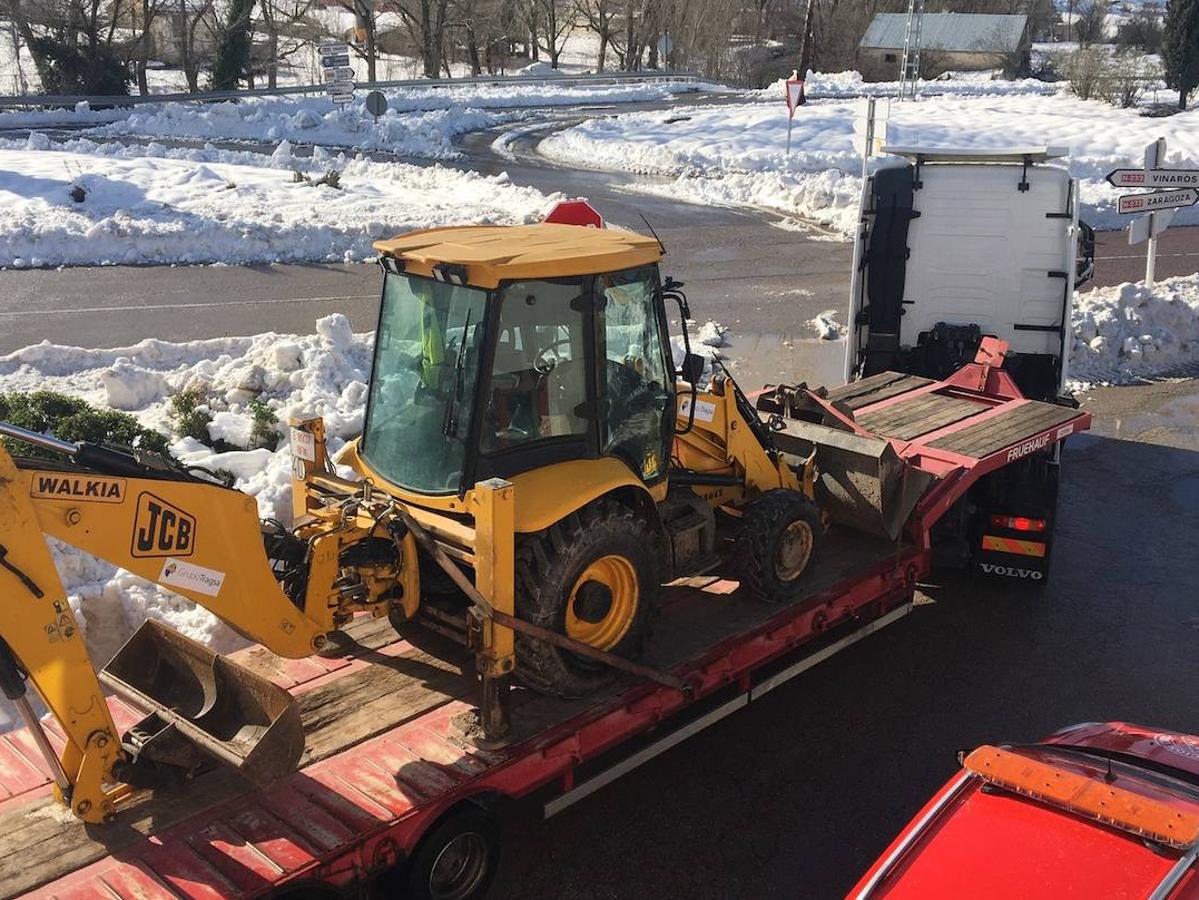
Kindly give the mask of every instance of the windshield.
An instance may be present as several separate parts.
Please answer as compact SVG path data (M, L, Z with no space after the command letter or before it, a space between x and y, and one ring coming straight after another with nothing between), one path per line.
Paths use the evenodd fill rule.
M365 460L384 477L398 486L426 493L446 493L459 491L476 384L486 296L484 291L391 272L385 279L362 451Z

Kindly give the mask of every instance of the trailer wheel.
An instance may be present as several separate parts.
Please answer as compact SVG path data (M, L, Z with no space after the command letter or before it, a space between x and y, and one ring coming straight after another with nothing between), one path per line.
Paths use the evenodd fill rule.
M467 806L443 818L419 843L406 868L404 900L478 900L484 896L495 876L499 861L499 827L494 817L482 807Z
M755 595L769 602L782 603L792 601L801 590L803 574L817 551L823 535L823 525L819 511L813 502L803 493L787 489L775 489L765 493L747 508L735 539L735 552L742 583Z

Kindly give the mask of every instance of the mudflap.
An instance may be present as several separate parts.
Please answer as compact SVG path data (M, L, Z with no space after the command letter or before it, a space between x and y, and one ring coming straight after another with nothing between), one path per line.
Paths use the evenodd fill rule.
M199 760L194 750L232 767L256 783L267 783L295 771L304 748L304 735L298 708L288 691L160 623L147 620L99 674L100 681L113 692L150 715L123 737L123 744L135 760L183 768L194 768Z

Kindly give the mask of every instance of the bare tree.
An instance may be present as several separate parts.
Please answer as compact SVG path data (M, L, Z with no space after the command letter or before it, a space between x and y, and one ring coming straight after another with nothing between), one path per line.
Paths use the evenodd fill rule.
M529 30L534 47L545 52L549 56L551 67L557 69L566 37L574 25L573 15L575 8L563 0L527 0L526 12Z
M620 0L576 0L575 11L589 29L597 35L598 43L596 70L601 73L605 70L607 52L610 46L619 54L622 52L618 42L618 37L614 25L620 12Z
M1081 47L1085 48L1094 43L1102 43L1104 36L1105 26L1109 10L1109 0L1088 0L1079 6L1077 16L1074 25L1075 35Z
M279 66L306 45L305 35L299 33L307 15L313 7L314 0L258 0L259 27L266 36L265 50L267 83L273 89L277 84Z

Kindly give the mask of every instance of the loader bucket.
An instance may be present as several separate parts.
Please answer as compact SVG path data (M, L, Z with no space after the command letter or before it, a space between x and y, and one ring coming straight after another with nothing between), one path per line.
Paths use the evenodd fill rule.
M136 706L150 711L207 754L235 768L255 782L266 783L294 771L305 746L299 711L288 691L158 622L146 621L99 674L103 684Z
M784 419L785 427L775 433L776 445L787 455L804 458L815 449L816 485L816 501L834 522L892 540L896 539L920 498L931 483L933 477L902 462L888 441L797 419Z

